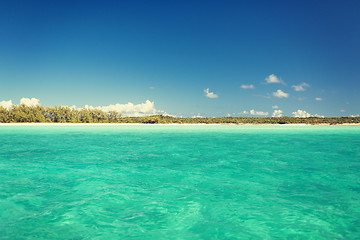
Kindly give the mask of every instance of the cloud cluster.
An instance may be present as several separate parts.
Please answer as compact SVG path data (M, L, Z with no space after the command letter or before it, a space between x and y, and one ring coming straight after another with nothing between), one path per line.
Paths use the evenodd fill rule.
M273 74L269 75L269 76L265 78L266 83L269 84L274 83L278 83L285 84L284 82L275 75Z
M289 98L290 94L279 89L271 93L273 94L268 93L265 95L253 95L255 96L259 96L270 99L271 97L276 98ZM271 74L265 78L265 84L281 84L286 85L286 83L280 78L274 74ZM313 116L316 117L325 117L322 115L317 115L319 114L312 115L303 110L298 109L297 111L292 113L295 117L299 117L304 118ZM307 90L307 89L311 87L309 83L303 82L299 84L290 86L297 92L303 92ZM262 116L266 116L269 114L268 112L256 111L253 109L249 111L243 111L238 114L246 114ZM283 116L283 111L279 109L278 105L273 105L272 108L274 110L272 114L273 117L279 117ZM218 95L212 92L208 88L204 90L206 97L211 98L218 98ZM243 89L255 89L254 84L242 84L240 87ZM306 97L299 97L297 98L299 101L307 99ZM323 101L323 98L317 97L314 99L317 101ZM344 112L343 110L340 112Z
M20 102L21 106L23 104L31 107L40 105L40 100L35 98L21 98ZM1 101L0 103L0 107L7 108L5 109L10 109L14 104L13 105L12 100L7 100L9 101Z
M32 107L35 106L40 105L39 102L41 100L34 98L21 98L20 103L20 104L24 104L24 105Z
M267 116L268 114L268 112L259 111L255 111L254 109L249 110L251 111L246 111L246 110L241 113L246 114L255 115L262 116Z
M208 88L204 90L205 96L208 98L215 99L213 98L218 98L219 96L213 92L210 92L209 88Z
M310 86L310 85L304 82L299 85L295 85L291 86L293 87L295 91L305 91L307 87L308 89Z
M101 110L105 112L115 111L120 113L124 115L125 116L133 116L137 117L138 116L142 116L160 114L165 114L165 112L161 110L156 110L154 102L147 100L144 102L146 103L134 104L130 102L126 104L120 104L120 103L108 105L109 106L101 106L95 107L86 105L85 108L92 109L96 109Z
M308 113L304 110L300 110L300 109L295 112L293 112L291 113L295 116L293 117L304 118L311 117L311 114Z
M23 98L21 99L20 100L20 104L23 104L30 107L34 107L40 105L40 100L35 98Z
M244 89L255 89L255 86L253 84L247 85L243 85L245 84L241 85L241 88Z
M12 106L13 105L12 100L7 100L9 101L0 101L0 107L2 107L9 110Z
M288 98L289 96L289 94L284 92L283 91L279 89L280 90L278 90L275 92L273 92L273 96L279 98Z
M149 100L146 100L144 103L134 104L130 102L126 104L121 104L119 103L106 106L100 106L96 107L85 105L85 109L96 109L101 110L105 112L114 111L118 112L126 116L142 116L160 114L167 114L163 110L159 110L155 108L155 104ZM40 105L40 100L35 98L22 98L19 103L31 107ZM0 107L5 107L3 108L10 109L14 105L11 100L7 101L0 101ZM74 105L69 108L74 109L72 110L78 109L82 109L84 108L78 108Z
M272 117L281 117L283 112L282 110L274 110L273 115L272 113Z

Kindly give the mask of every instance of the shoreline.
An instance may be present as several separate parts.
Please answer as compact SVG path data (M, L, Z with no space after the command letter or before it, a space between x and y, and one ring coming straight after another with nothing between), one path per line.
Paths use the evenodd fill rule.
M230 123L212 123L208 124L204 123L158 123L154 124L136 123L0 123L0 126L91 126L89 125L96 126L116 126L135 125L135 126L142 125L150 126L159 125L186 125L188 126L199 125L201 126L206 125L239 126L295 126L360 126L360 123L353 123L333 124L327 123L315 124L297 123L291 124L293 123L283 124L260 124L242 123L238 124Z

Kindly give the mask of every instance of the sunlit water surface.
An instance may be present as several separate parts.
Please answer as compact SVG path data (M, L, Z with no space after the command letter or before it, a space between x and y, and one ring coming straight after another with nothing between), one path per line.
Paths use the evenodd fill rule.
M53 126L0 126L0 239L214 239L360 239L360 126L265 126L165 125Z

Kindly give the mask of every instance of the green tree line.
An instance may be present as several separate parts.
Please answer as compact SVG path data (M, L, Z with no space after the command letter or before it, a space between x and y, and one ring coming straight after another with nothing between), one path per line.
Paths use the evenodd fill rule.
M57 107L27 106L23 104L21 105L13 105L9 110L0 106L0 123L85 123L136 123L155 124L160 123L165 124L169 123L190 124L198 123L201 124L303 124L340 124L353 123L360 124L360 117L340 117L326 118L312 117L306 118L284 117L225 117L203 118L182 118L160 115L156 115L141 117L124 117L119 113L114 111L106 112L96 109L75 109L64 106Z
M12 108L8 109L0 107L0 123L11 123L32 122L47 123L45 122L54 123L119 123L122 116L120 113L114 111L106 112L96 109L73 109L65 106L57 107L27 106L23 104L21 105L13 105Z

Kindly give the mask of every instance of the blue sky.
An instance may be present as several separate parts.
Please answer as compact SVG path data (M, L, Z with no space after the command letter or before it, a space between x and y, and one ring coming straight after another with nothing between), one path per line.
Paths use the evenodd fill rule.
M178 116L251 116L262 115L272 116L275 110L284 116L292 116L299 110L318 116L346 116L360 114L360 1L156 1L16 1L2 1L0 9L0 102L9 100L18 105L21 98L37 98L44 107L50 105L103 106L132 103L136 106L149 100L154 109ZM253 89L243 89L241 85L253 85ZM266 83L270 79L277 79L280 83Z

